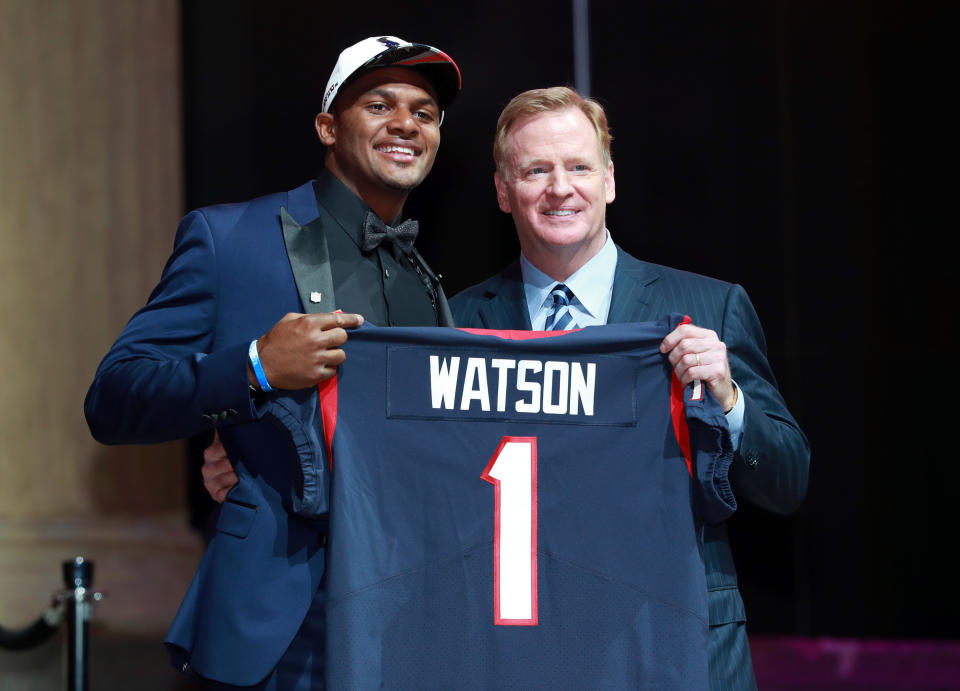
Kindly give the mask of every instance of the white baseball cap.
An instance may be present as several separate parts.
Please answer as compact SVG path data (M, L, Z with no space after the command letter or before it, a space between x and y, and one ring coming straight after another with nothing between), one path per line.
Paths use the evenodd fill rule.
M323 95L322 112L328 112L340 89L367 71L390 66L401 66L415 69L428 79L435 90L441 110L447 107L457 95L461 87L461 75L458 66L447 54L429 45L409 42L394 36L368 37L342 51L328 81Z

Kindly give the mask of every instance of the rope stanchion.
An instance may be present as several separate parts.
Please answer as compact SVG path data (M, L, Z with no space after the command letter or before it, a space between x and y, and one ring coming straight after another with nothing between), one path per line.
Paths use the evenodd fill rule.
M63 562L62 567L65 588L54 593L51 604L34 623L22 629L12 630L0 626L0 649L17 651L31 649L49 640L66 619L67 624L66 677L66 691L87 691L89 684L88 662L89 658L89 624L93 602L99 601L104 597L103 593L91 591L93 579L93 563L85 560L81 555L72 560Z
M67 691L87 691L89 684L88 662L89 658L89 624L93 602L102 599L103 593L89 591L93 582L93 563L78 555L74 560L62 562L65 589L62 593L67 603L67 636L68 640L67 657Z
M11 630L0 626L0 649L16 651L29 649L39 646L52 637L64 619L65 607L61 598L56 596L50 606L46 608L40 617L30 625L21 629Z

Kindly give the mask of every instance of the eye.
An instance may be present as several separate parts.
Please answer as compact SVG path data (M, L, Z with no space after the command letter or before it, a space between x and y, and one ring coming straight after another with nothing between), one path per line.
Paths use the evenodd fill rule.
M590 169L588 165L584 164L576 164L571 167L574 172L588 172Z
M378 113L387 112L387 105L381 102L377 102L368 104L367 109L372 112Z
M537 175L542 175L547 172L545 168L541 166L533 167L533 168L529 169L528 174L536 176Z
M435 121L435 116L430 112L421 110L414 113L414 117L423 122L427 123Z

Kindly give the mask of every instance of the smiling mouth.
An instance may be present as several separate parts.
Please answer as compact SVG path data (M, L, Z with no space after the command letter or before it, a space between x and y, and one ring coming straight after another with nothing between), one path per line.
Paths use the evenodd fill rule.
M544 215L553 216L557 216L562 217L575 215L580 212L576 211L577 210L564 209L558 210L549 210L544 212Z
M375 150L382 153L389 154L398 154L410 156L416 156L420 153L412 147L393 145L381 145L375 147Z

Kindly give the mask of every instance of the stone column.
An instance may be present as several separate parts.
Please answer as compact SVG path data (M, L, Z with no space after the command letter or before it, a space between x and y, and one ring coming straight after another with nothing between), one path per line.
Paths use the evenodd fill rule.
M35 619L61 584L60 563L79 554L96 563L95 586L109 596L95 607L94 627L121 635L141 635L159 640L174 614L202 551L200 539L187 528L184 444L105 448L91 438L82 413L83 398L98 363L133 312L144 303L168 255L182 207L179 0L0 0L0 374L0 625L15 629Z

